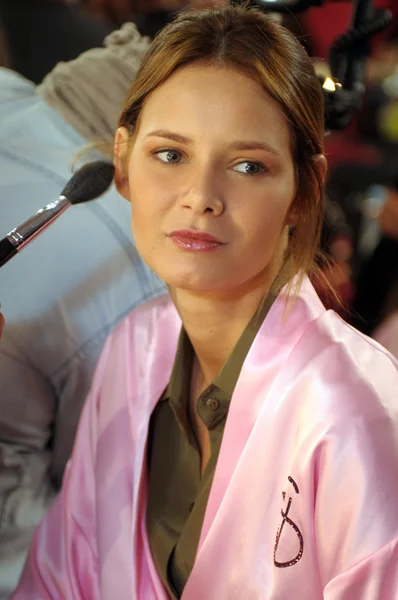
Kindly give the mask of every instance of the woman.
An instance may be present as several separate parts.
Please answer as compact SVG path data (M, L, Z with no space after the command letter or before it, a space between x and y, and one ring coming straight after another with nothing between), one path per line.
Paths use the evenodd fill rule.
M132 202L133 234L142 257L168 285L171 294L132 313L110 338L101 357L82 419L62 492L38 530L15 599L166 599L332 599L391 600L398 595L398 460L397 369L392 357L375 343L358 333L322 306L306 275L313 267L322 219L321 187L324 177L322 96L312 65L293 36L259 11L233 7L181 16L160 34L151 47L122 110L115 145L115 181L120 193Z

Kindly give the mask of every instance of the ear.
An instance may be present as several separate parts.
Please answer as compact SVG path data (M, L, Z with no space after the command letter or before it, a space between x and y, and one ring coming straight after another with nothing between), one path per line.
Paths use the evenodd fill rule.
M285 221L285 226L292 227L296 226L298 223L300 219L300 211L296 196L293 201L287 213Z
M119 127L116 132L114 143L114 165L115 169L114 180L115 186L119 193L130 202L130 196L128 174L128 160L129 140L130 136L126 127Z
M322 185L324 184L326 178L327 170L327 161L324 155L319 154L313 157L313 163L319 179ZM289 209L286 219L286 225L293 227L297 225L300 220L300 211L298 199L298 196L296 196Z
M322 154L318 154L320 155L316 155L313 159L315 168L317 170L319 178L322 184L324 184L326 178L327 172L327 162L326 157Z

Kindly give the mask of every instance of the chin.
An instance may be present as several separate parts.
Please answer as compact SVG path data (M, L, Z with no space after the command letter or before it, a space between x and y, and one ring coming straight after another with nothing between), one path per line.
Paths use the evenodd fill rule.
M231 290L236 287L237 283L225 278L225 270L223 274L215 275L214 272L210 278L208 273L201 275L197 273L193 274L178 274L177 272L165 274L157 273L169 287L203 294L207 293L211 294Z
M179 271L176 264L174 268L170 270L170 268L164 269L157 269L152 266L152 268L161 279L170 287L184 289L192 291L204 291L214 286L214 282L209 281L209 277L204 274L202 275L197 272L192 273L185 270Z
M204 281L181 278L175 277L171 277L164 280L168 286L176 289L180 289L200 293L216 291L217 287L208 282Z

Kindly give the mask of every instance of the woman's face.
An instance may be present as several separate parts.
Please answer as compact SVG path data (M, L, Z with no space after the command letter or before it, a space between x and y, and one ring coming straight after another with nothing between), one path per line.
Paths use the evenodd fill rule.
M119 129L116 141L116 153L126 155L116 160L116 180L119 190L132 203L132 229L139 252L148 265L171 287L213 294L227 293L228 297L260 287L266 290L280 266L281 246L286 242L286 226L297 222L296 210L292 205L296 191L295 170L292 157L290 128L278 105L258 84L234 69L195 63L179 70L149 96L144 104L130 152L126 151L127 144L118 144L128 136L125 129Z

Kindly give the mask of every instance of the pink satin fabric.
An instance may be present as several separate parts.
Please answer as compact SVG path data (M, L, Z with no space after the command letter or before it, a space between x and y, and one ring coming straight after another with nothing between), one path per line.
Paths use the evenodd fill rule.
M306 280L295 303L286 309L283 294L277 299L251 347L235 389L204 522L196 562L183 594L183 600L394 600L398 599L398 364L381 346L349 327L335 313L325 311L310 283ZM110 337L102 354L83 415L62 491L36 533L25 570L13 600L163 600L167 599L151 558L145 526L146 492L146 446L149 417L169 378L181 323L172 304L166 296L132 313Z

